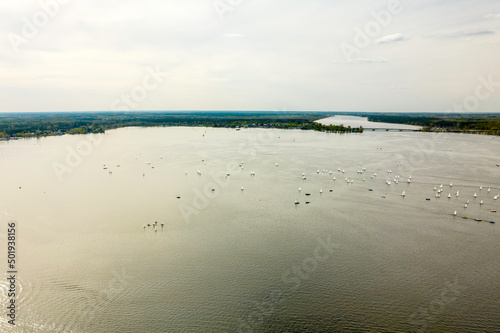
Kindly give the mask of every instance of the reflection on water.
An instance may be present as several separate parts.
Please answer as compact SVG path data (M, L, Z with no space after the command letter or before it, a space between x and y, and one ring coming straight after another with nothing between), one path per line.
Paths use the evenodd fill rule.
M0 143L0 208L18 221L20 296L16 331L59 332L286 332L492 332L500 330L497 313L500 296L497 280L500 267L497 257L500 247L497 219L499 185L499 138L451 134L366 132L362 134L344 135L300 131L211 129L207 128L123 128L98 136L63 136ZM0 283L2 303L7 299L3 277ZM3 332L8 329L4 315L0 323Z

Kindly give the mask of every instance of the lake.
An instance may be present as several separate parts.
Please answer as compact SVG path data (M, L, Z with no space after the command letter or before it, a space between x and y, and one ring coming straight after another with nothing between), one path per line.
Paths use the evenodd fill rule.
M437 133L368 131L361 134L333 134L296 130L187 128L159 128L121 128L98 135L63 136L0 142L0 207L2 244L6 244L7 222L16 222L17 262L17 313L15 329L8 324L4 313L0 318L0 331L4 332L500 332L499 238L498 219L500 184L500 139L496 137ZM1 304L8 303L7 252L5 245L0 252L3 270L0 286Z
M341 125L354 127L358 127L362 126L365 130L394 130L417 131L422 128L418 126L390 123L376 122L368 121L367 117L350 116L340 115L336 115L336 116L323 119L316 121L325 125Z

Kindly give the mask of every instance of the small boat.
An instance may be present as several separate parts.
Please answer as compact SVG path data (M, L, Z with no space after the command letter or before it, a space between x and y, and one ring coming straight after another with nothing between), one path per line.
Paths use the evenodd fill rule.
M466 216L462 216L463 219L468 219L468 217Z
M373 191L373 189L368 189L368 191Z
M489 221L490 224L495 224L495 221Z
M432 200L430 198L426 198L427 202L428 201Z
M299 201L295 200L295 205L298 205L299 203Z
M451 197L451 193L449 193L448 196L449 200Z
M306 202L306 204L310 204L310 202Z
M406 195L404 190L401 195L403 197L407 196Z
M307 196L308 196L312 195L309 193L304 194Z
M474 222L475 221L479 222L482 221L482 219L474 218Z
M492 213L496 213L498 211L494 209L491 210Z
M453 214L455 216L457 216L457 211L455 210Z

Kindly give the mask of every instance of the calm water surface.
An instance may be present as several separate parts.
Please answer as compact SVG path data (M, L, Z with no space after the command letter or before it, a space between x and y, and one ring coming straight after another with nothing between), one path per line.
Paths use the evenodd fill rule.
M18 315L15 329L7 325L5 313L0 318L0 331L11 332L499 332L500 284L500 242L498 224L499 201L493 198L500 193L500 139L496 137L405 132L368 132L352 135L254 129L243 130L200 128L124 128L93 136L68 136L0 142L0 204L2 245L6 239L7 221L17 221L18 257ZM3 270L0 281L1 304L7 301L6 248L0 252ZM442 187L441 198L436 198L437 189Z
M335 116L319 120L317 121L321 123L327 125L341 125L354 127L358 127L363 126L364 129L372 130L375 129L405 130L412 130L416 131L422 128L418 126L409 125L389 123L377 122L368 121L367 117L350 116L342 115L337 115Z

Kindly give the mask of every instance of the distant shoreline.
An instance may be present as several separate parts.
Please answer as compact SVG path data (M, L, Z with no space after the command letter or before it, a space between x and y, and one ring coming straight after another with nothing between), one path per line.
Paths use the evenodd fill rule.
M225 112L213 111L209 112L197 111L182 112L83 112L21 113L0 113L0 140L4 141L13 139L76 134L103 133L107 130L125 127L147 127L180 126L226 128L267 128L313 130L335 133L361 133L365 130L408 131L440 132L500 135L500 114L476 114L384 113L342 112L307 112L289 111L285 112L275 111L264 112L258 111L243 111ZM352 120L334 124L325 120L334 117L347 118ZM363 121L352 122L358 118Z

